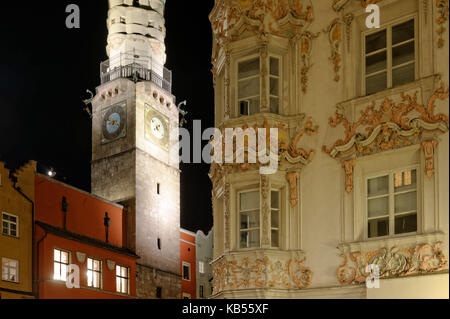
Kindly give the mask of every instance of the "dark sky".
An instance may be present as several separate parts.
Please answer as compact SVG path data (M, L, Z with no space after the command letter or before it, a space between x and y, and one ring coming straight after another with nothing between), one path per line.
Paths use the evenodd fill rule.
M0 22L2 45L0 52L0 161L5 161L10 169L14 169L31 159L38 161L39 171L44 172L51 167L55 169L58 179L83 190L90 191L91 129L90 119L81 109L82 99L87 98L86 89L93 91L99 84L99 63L107 59L105 50L107 33L106 22L108 5L106 0L94 0L62 1L47 1L7 2L2 4L2 18ZM191 1L168 0L165 13L167 32L166 44L168 60L165 66L173 71L173 93L179 101L188 100L188 129L192 128L192 120L201 119L203 128L212 127L214 110L211 68L211 29L208 16L213 6L213 0ZM181 164L181 226L192 231L200 229L206 232L212 227L211 196L211 185L207 174L210 166L203 164ZM79 5L81 12L81 29L66 29L66 6L72 3Z

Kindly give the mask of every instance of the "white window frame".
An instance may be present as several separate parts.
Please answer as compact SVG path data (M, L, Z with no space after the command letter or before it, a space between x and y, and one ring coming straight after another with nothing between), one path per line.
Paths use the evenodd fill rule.
M88 257L87 260L87 278L88 278L87 282L87 286L90 288L102 290L103 288L103 261L100 259L92 257ZM94 277L93 276L92 281L93 285L89 285L89 275L90 271L93 274L99 274L100 278L99 279L99 287L95 287L94 281ZM93 261L91 262L98 261L100 264L100 271L97 271L93 269L89 269L89 260Z
M5 212L2 212L2 235L11 237L15 238L19 238L19 217L15 215L10 214ZM10 217L16 218L16 223L13 223L14 222L4 220L4 215L6 215ZM16 227L16 235L11 235L11 225L14 224ZM4 228L3 223L6 223L4 222L8 223L8 233L6 234L4 234Z
M418 165L412 165L403 167L376 173L376 174L367 175L364 179L364 197L365 215L364 222L365 220L364 231L365 240L370 241L374 241L382 239L395 238L420 234L420 224L419 222L422 215L420 198L422 193L421 184L422 186L420 166ZM416 215L417 219L417 230L414 232L398 234L395 234L395 216L394 211L395 207L394 196L393 177L395 173L403 172L409 170L416 170L416 175L417 211ZM389 231L388 235L384 236L369 238L368 233L368 223L369 219L368 214L368 180L384 176L389 176Z
M270 206L270 220L271 240L271 248L279 249L281 246L281 225L282 203L281 190L279 189L271 189L271 193L270 196L272 196L272 192L277 192L278 194L278 199L279 207L276 209L273 208L271 203ZM272 212L275 210L279 211L278 212L278 228L274 228L272 225ZM273 246L272 243L272 231L275 230L278 232L278 246Z
M69 273L68 270L69 266L71 263L71 251L70 251L56 247L54 247L53 250L53 275L52 279L56 281L59 281L66 282ZM61 277L61 265L66 265L67 267L66 279L55 279L55 274L54 270L56 262L58 265L59 263L60 270L60 274L59 274ZM60 253L63 252L68 254L68 259L67 264L60 262L56 261L55 258L55 250L58 250Z
M1 278L3 282L15 283L19 283L19 261L14 259L6 258L2 258L2 276ZM4 261L9 262L14 262L16 265L15 269L16 271L16 278L14 281L10 280L4 280L3 277L4 273L3 272L3 263ZM10 276L10 269L14 269L13 267L9 267L8 265L8 279Z
M240 104L242 101L246 101L253 98L259 97L259 112L261 112L261 92L262 80L261 75L262 63L261 58L259 54L253 54L237 59L235 62L235 71L236 69L235 78L236 82L235 93L237 103L237 117L251 116L253 114L245 115L241 115L240 108ZM251 96L240 99L239 96L239 82L248 80L254 78L259 78L260 89L259 90L259 95ZM248 77L239 80L239 65L240 63L255 59L255 58L259 58L259 73L256 75Z
M268 92L267 90L268 96L269 110L270 112L271 104L270 100L273 96L274 97L278 98L278 112L276 113L270 113L273 114L280 114L281 105L282 101L282 89L281 85L282 77L282 56L281 56L274 54L269 54L268 61L268 83L267 88L268 86ZM278 96L271 95L270 92L270 78L274 78L278 79ZM278 76L272 75L270 72L270 58L274 58L278 60Z
M242 211L240 210L241 204L240 202L241 198L241 194L254 192L258 192L260 197L261 195L261 190L258 188L254 188L252 189L248 189L242 190L237 192L237 205L238 219L237 217L238 223L238 235L237 246L239 250L250 250L254 249L261 248L261 198L260 200L260 204L258 209L259 213L259 227L257 228L241 229L241 213L245 212L247 211ZM241 233L244 232L250 233L248 232L252 231L256 231L254 230L259 230L259 246L257 247L250 247L242 248L240 245ZM253 210L248 210L251 211L255 211Z
M385 24L378 29L369 30L369 31L362 32L361 45L362 50L361 58L362 72L361 83L363 90L363 95L367 96L366 83L366 78L380 73L387 72L387 87L384 89L389 89L393 88L392 70L411 64L412 62L403 63L393 68L392 65L392 28L407 21L414 19L414 32L415 54L414 60L415 66L415 80L417 80L419 76L419 44L418 46L419 38L419 34L418 25L419 23L417 14L410 14ZM384 50L386 50L387 56L386 69L372 73L369 75L366 74L366 57L382 52ZM366 37L373 34L383 31L386 30L386 49L382 49L366 54ZM396 44L394 47L400 46L413 41L411 40L412 39ZM382 91L380 91L370 94L376 94Z
M183 262L182 265L182 278L185 282L186 281L190 282L192 280L192 276L191 272L192 268L191 269L191 264L187 262ZM185 275L184 268L187 267L188 269L188 275L189 279L185 279L184 273Z
M131 277L130 271L130 267L116 264L115 270L116 286L116 292L120 294L127 295L131 294L130 293L130 282L131 280L130 275ZM126 292L122 292L122 281L120 280L120 285L121 286L117 285L117 279L119 279L126 279L127 283L126 290ZM127 276L126 278L121 275L122 273L122 269L126 269L127 271ZM120 269L120 275L117 275L117 271L119 267Z

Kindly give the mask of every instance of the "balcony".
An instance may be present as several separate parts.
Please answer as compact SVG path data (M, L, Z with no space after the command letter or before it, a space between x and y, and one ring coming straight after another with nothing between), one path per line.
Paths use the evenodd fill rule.
M126 78L139 81L150 81L157 85L169 93L172 93L172 72L160 64L156 63L151 57L139 55L134 53L121 53L101 63L100 69L101 79L101 83L102 85L118 78Z

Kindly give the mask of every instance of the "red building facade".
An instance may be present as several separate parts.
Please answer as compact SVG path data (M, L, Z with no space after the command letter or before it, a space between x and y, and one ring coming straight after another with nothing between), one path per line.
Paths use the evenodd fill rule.
M182 277L182 299L196 299L196 236L194 233L181 229L180 232L180 266Z
M37 175L35 185L35 265L36 291L39 299L126 299L135 297L136 262L139 257L126 247L126 214L122 206L103 200L92 195L41 175Z

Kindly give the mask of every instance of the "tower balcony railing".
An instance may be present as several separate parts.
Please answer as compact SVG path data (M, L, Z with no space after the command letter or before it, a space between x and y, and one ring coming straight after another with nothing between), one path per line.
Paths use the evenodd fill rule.
M100 67L101 81L102 85L118 78L126 78L138 81L151 81L166 91L170 93L172 92L172 72L160 64L154 61L151 57L143 56L133 53L121 53L101 63Z

